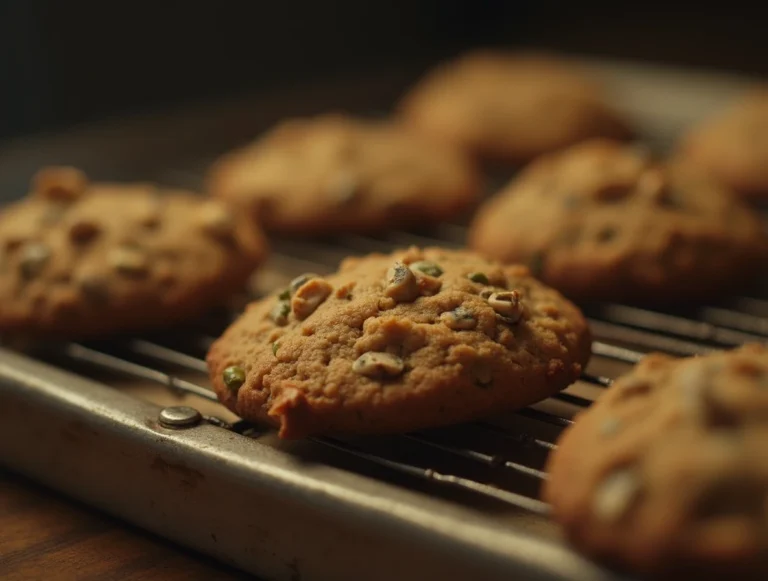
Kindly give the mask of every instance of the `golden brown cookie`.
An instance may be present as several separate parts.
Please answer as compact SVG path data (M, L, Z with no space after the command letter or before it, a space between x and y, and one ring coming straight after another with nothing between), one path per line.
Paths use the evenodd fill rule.
M768 364L768 346L750 345L730 352L679 360L660 355L647 356L632 372L616 381L592 407L581 414L562 436L548 464L550 476L543 492L572 542L588 554L625 565L656 578L685 579L768 579Z
M734 288L760 271L766 255L766 239L759 218L730 193L699 174L682 167L655 161L639 149L604 140L595 140L537 160L480 209L471 226L469 244L475 250L502 261L528 263L536 275L573 299L666 303L710 298Z
M694 127L681 140L678 153L681 160L690 164L736 192L745 198L756 201L768 201L768 87L751 91L718 115Z
M295 438L324 433L394 433L459 422L544 399L577 379L590 354L590 337L584 317L571 303L529 276L527 267L499 265L464 251L413 248L388 255L376 254L344 261L338 273L326 278L308 275L294 279L289 288L255 303L213 344L207 359L214 387L223 404L245 419L279 425L281 437Z
M600 86L575 66L544 54L477 51L437 67L403 98L399 106L401 117L412 126L427 134L458 145L480 157L516 164L593 137L627 138L631 133L626 124L606 102Z
M234 214L224 204L180 191L163 191L150 184L89 183L85 175L75 168L47 168L36 174L30 196L5 208L0 216L0 331L6 335L65 338L101 335L160 326L198 315L236 291L241 290L254 267L260 262L266 252L264 240L250 222Z
M428 224L451 218L471 206L481 191L480 177L470 161L456 149L432 142L388 122L368 121L332 114L312 118L284 121L251 145L223 156L210 170L208 184L212 195L250 209L267 229L298 235L347 232L368 232L399 226Z

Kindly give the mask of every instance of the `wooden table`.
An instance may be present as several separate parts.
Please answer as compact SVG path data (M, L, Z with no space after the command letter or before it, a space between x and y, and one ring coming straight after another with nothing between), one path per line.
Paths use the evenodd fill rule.
M52 579L59 581L127 581L136 580L147 581L242 580L254 578L226 567L124 523L92 510L19 476L0 469L0 577L5 581L34 581Z

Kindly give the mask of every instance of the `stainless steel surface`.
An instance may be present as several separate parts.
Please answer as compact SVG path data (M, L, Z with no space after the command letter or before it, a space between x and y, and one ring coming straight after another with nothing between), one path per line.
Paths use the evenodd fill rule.
M455 427L381 438L322 437L300 442L281 442L272 431L244 423L216 403L205 373L204 353L217 333L231 320L232 312L220 312L168 332L104 341L50 346L25 355L0 349L0 462L109 512L264 577L278 579L532 579L615 580L620 576L593 565L566 548L538 495L545 460L561 430L615 378L652 349L688 356L751 341L768 341L768 303L763 286L753 296L735 297L720 304L671 313L607 304L585 307L595 333L592 362L579 382L549 400L523 410ZM634 117L645 123L654 144L667 144L670 136L692 118L691 110L716 103L697 94L704 86L713 88L706 94L730 95L739 87L725 79L687 78L645 68L621 69L599 66ZM392 232L379 236L340 236L313 241L274 240L272 258L253 283L254 294L273 292L304 272L330 273L342 257L411 244L461 246L467 229L461 224L444 224L428 232ZM182 185L198 185L205 158L182 163L170 162L150 177ZM668 86L675 87L674 105L665 109L661 97ZM691 97L684 107L680 90ZM657 100L639 99L634 91ZM171 409L187 405L192 412Z
M202 416L199 411L192 407L188 406L169 406L161 409L158 415L158 420L163 427L170 428L184 428L191 427L197 424L202 420Z

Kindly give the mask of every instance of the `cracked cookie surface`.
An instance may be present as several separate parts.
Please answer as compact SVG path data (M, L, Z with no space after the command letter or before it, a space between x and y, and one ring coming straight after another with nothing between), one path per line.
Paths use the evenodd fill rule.
M253 225L229 210L224 204L186 192L160 189L150 184L90 183L84 173L72 167L44 168L34 177L29 197L5 207L0 215L0 250L2 257L0 275L0 333L43 338L75 338L96 336L160 326L198 315L243 288L250 274L266 254L265 242Z
M561 437L548 463L549 478L543 493L572 542L590 555L639 570L656 578L766 579L768 573L768 346L749 345L732 351L679 360L662 355L648 355L635 369L615 382L591 408L581 413Z
M324 278L309 274L299 278L285 290L250 305L243 315L213 344L207 359L214 388L223 404L245 419L278 425L282 437L295 438L324 433L392 433L455 423L530 404L559 391L577 379L589 357L591 337L581 312L555 291L534 280L525 266L502 266L465 251L413 248L389 254L345 259L337 273Z

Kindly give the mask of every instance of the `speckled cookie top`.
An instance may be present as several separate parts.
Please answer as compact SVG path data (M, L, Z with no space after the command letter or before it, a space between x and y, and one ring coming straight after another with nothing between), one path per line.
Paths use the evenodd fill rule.
M252 225L235 216L224 204L184 192L160 190L149 184L128 184L90 183L83 173L71 167L42 169L34 178L30 196L3 209L0 219L0 329L7 332L80 336L132 328L132 322L147 323L153 315L160 321L175 313L186 313L216 296L237 290L265 253L264 241Z
M476 51L436 67L404 97L399 107L402 117L413 126L427 133L455 143L481 156L512 162L524 162L535 157L592 137L626 138L631 132L616 113L605 103L602 87L579 67L547 54Z
M709 179L687 169L655 160L643 149L603 140L593 140L534 162L480 210L471 227L470 247L501 260L527 262L541 277L567 295L587 299L666 301L698 296L752 272L765 254L765 239L759 219L751 210Z
M762 579L768 572L768 467L768 346L750 345L733 351L680 360L660 355L648 356L630 373L616 381L593 407L576 418L576 423L562 437L549 463L550 478L544 492L573 541L589 553L623 562L651 573L682 571L693 563L692 571L714 575L751 573Z
M213 165L209 174L209 188L212 194L248 207L255 211L259 220L269 229L300 234L345 231L368 231L409 223L429 223L452 217L472 204L480 191L480 177L470 161L454 148L429 141L389 122L364 120L336 114L328 114L317 117L284 121L251 145L225 155Z
M581 313L554 291L531 278L526 267L502 267L467 252L414 248L389 255L377 255L345 260L337 274L324 278L309 275L296 279L288 289L253 304L210 350L208 361L214 385L223 402L244 417L278 423L285 438L327 431L390 432L455 422L545 398L577 378L589 355L589 332ZM234 367L238 380L228 381Z
M681 160L687 162L749 199L768 201L768 87L751 91L727 107L724 111L694 127L682 138L678 153Z

